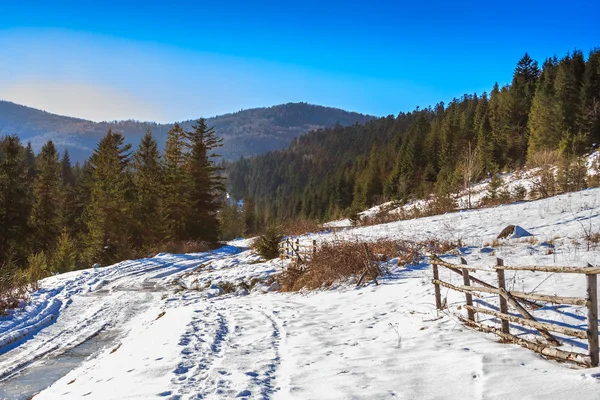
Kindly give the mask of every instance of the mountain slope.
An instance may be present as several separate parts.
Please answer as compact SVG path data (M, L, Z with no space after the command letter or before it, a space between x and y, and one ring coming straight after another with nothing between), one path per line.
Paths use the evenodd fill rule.
M366 122L374 117L329 107L317 106L304 103L290 103L271 107L250 109L214 117L208 119L208 123L216 128L217 134L224 139L224 146L220 151L224 158L231 160L244 156L254 155L277 149L286 147L292 139L310 130L334 125L339 122L343 126ZM136 145L146 129L150 128L161 144L165 142L165 136L172 124L159 124L151 122L128 121L96 122L52 114L47 112L5 101L0 101L0 134L17 134L25 141L31 141L35 149L39 149L43 143L50 139L54 140L61 149L68 148L74 160L82 160L90 154L99 140L110 128L124 133L128 141ZM193 120L180 122L184 129L189 129L194 124Z

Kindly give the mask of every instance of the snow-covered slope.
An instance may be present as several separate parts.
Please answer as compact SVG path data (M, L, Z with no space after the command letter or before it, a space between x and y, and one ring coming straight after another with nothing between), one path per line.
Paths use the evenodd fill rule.
M391 272L376 285L359 288L341 283L333 289L302 293L278 293L268 279L285 267L279 259L264 263L247 248L249 242L240 240L213 252L183 255L162 254L150 259L123 262L110 267L75 272L46 279L26 309L0 320L0 398L27 398L34 390L33 377L59 355L67 353L95 334L113 333L104 347L64 371L64 375L34 399L141 399L154 398L183 399L211 398L294 399L561 399L565 398L596 399L600 390L600 368L584 369L547 360L519 346L498 343L497 338L463 327L455 316L464 296L445 292L450 308L439 315L435 308L429 263L398 267L392 259L387 265ZM462 243L460 250L445 257L454 262L459 252L471 264L492 265L499 256L508 264L600 265L600 247L583 239L587 232L600 232L600 190L594 189L537 201L306 236L299 238L306 241L401 239L421 240L433 238ZM584 296L586 280L580 276L517 273L507 274L508 284L515 288L568 296ZM561 309L546 307L535 312L539 318L585 329L585 312L575 307ZM519 224L534 237L493 241L507 224ZM570 340L563 344L568 350L585 352L585 341ZM463 278L445 274L444 279L457 283ZM239 285L231 293L224 293L229 284ZM479 300L494 304L493 295ZM529 337L534 332L513 330Z

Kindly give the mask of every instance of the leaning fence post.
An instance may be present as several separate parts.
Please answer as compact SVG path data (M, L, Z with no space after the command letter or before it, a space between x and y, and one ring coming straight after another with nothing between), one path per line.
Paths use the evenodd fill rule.
M498 281L498 286L500 290L506 290L504 269L497 269ZM508 313L508 307L506 299L500 294L499 296L500 308L500 312L506 314ZM509 321L501 319L502 332L509 334ZM497 266L503 266L504 264L503 260L497 257Z
M298 262L300 263L300 254L299 239L296 239L296 254Z
M587 274L587 286L588 308L588 326L587 333L589 345L589 353L592 366L595 367L599 365L599 351L598 328L598 311L597 288L597 274ZM588 267L592 267L589 263Z
M438 310L442 310L441 294L440 290L440 286L437 282L439 279L438 267L437 263L432 265L433 271L434 284L435 296L436 307Z
M465 286L470 286L470 284L469 271L465 268L462 269L463 278L463 282ZM472 295L469 293L465 293L466 299L466 303L467 305L472 307L473 305L472 299ZM473 310L474 309L468 308L467 311L469 320L474 321L475 321L475 314ZM466 265L467 261L463 258L461 257L460 262L461 260L461 264Z

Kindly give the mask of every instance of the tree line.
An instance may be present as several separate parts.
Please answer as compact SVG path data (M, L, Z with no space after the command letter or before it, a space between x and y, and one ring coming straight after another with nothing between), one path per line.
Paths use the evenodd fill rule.
M128 258L144 256L158 251L175 250L188 241L214 243L220 238L220 226L218 215L224 186L219 167L214 162L216 155L214 151L221 143L214 130L208 127L204 119L199 119L190 131L186 131L176 123L168 132L164 154L159 153L157 142L149 129L134 152L122 134L109 130L98 144L91 157L81 165L77 162L73 167L66 149L61 157L54 143L49 140L35 156L30 143L24 146L16 135L0 137L0 266L3 278L10 272L36 265L36 276L96 265L108 265Z
M227 164L228 190L236 198L252 199L257 207L258 221L264 222L300 218L326 220L349 215L385 200L407 201L416 198L423 198L434 192L443 197L456 192L474 180L549 158L542 156L549 153L558 156L566 171L581 170L580 156L593 148L600 140L600 49L593 49L586 58L581 51L576 50L559 59L555 56L545 60L541 66L526 53L515 66L511 83L501 87L496 83L490 93L467 94L446 104L441 102L434 106L346 127L339 126L314 131L295 139L288 149L277 151Z

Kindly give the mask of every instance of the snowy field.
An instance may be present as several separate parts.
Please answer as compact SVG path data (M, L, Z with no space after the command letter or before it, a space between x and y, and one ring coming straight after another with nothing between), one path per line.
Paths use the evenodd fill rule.
M153 258L124 262L108 267L74 272L45 279L27 307L0 319L0 398L27 399L43 388L33 399L227 399L232 398L271 399L600 399L600 368L586 369L545 359L522 347L499 343L497 337L470 330L457 321L458 306L464 302L464 296L443 291L450 308L439 314L435 311L431 266L426 262L399 268L392 259L386 265L390 272L379 284L357 288L350 282L337 284L333 289L301 293L280 293L270 277L282 271L282 261L263 262L247 248L249 240L239 240L213 252L183 255L160 254ZM498 256L508 265L600 265L600 248L583 240L587 232L600 232L600 190L594 189L536 201L373 226L302 236L301 241L404 239L416 240L437 239L462 243L462 247L443 258L454 263L461 255L472 265L493 265ZM507 284L514 290L585 297L585 278L578 275L507 273ZM534 314L538 318L585 330L585 309L545 307ZM493 241L507 224L518 224L534 236ZM98 347L64 364L63 359L95 340ZM562 348L586 353L586 341L565 340ZM63 373L43 386L45 371L53 368ZM530 337L535 333L510 325L513 333ZM443 273L444 280L460 284L462 277ZM495 305L494 295L477 300ZM227 294L222 288L237 287ZM494 278L479 277L494 284Z

